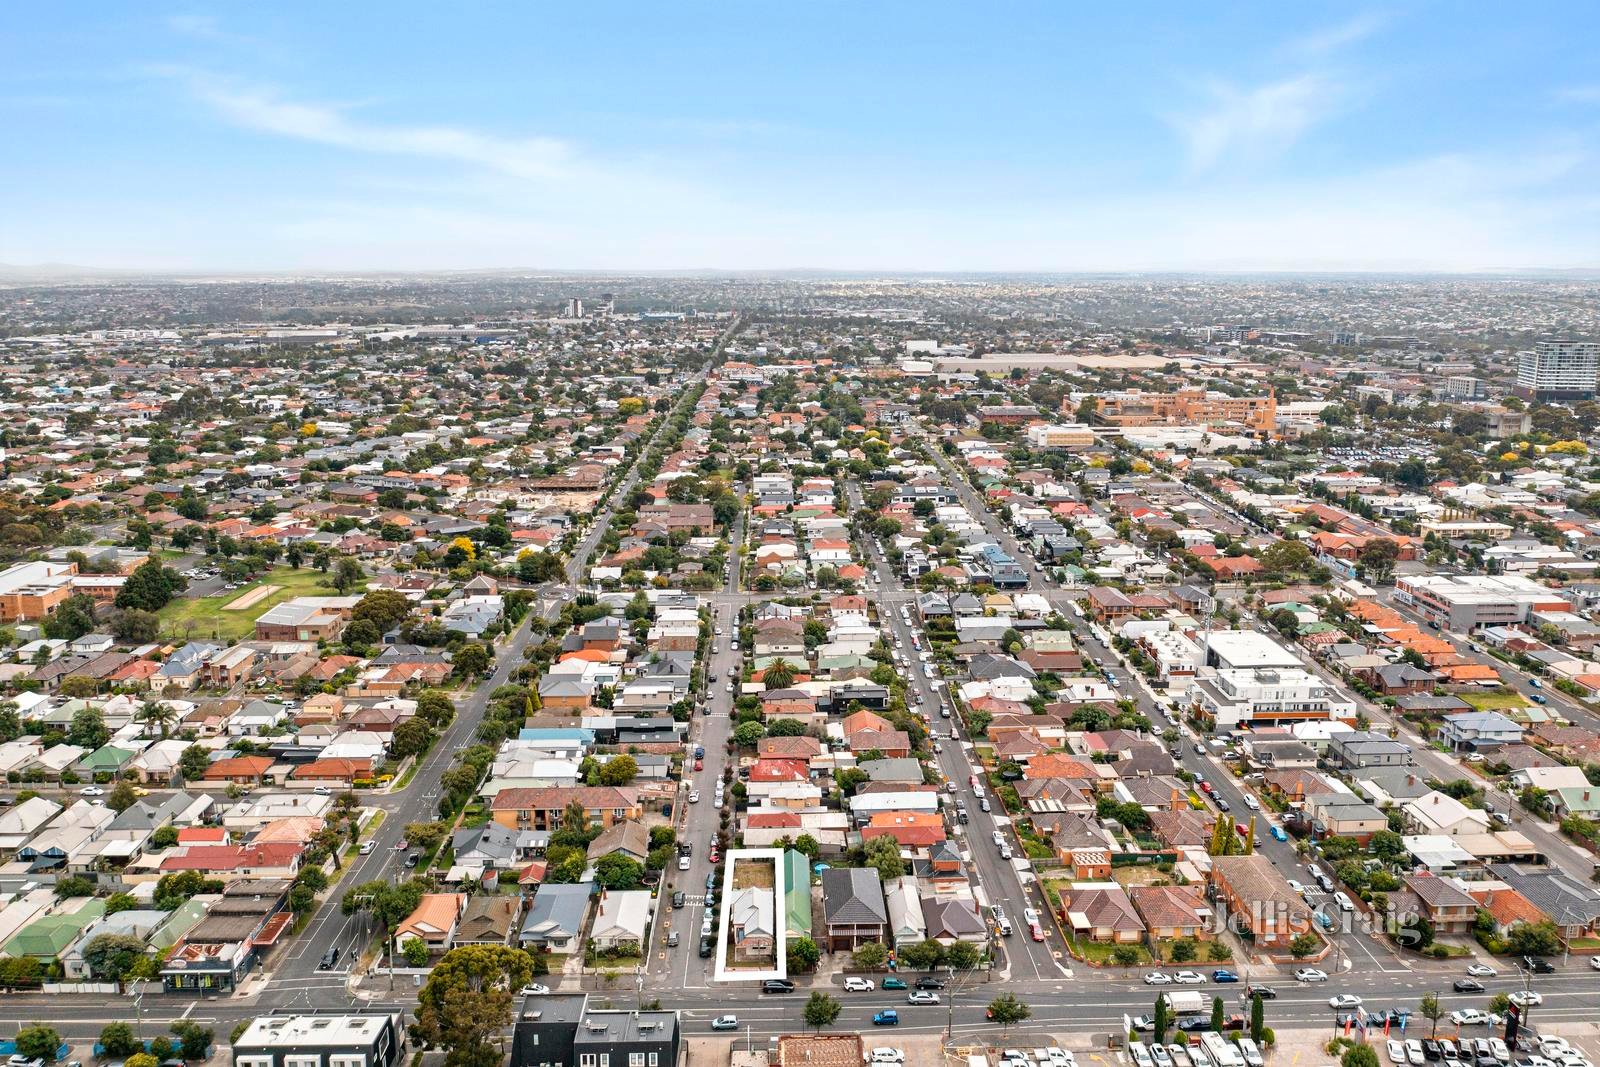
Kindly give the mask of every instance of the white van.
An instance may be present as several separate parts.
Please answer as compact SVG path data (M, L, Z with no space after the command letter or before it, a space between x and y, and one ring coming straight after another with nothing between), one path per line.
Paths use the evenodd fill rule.
M1233 1042L1214 1032L1205 1032L1201 1038L1201 1043L1212 1062L1220 1067L1245 1067L1245 1059L1238 1047Z

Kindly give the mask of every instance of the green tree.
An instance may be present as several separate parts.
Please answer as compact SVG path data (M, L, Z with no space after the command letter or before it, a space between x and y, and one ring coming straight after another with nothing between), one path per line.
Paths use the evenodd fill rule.
M67 738L70 743L92 751L101 747L109 741L110 732L105 723L101 711L92 707L84 707L75 712L69 727Z
M1429 993L1422 996L1419 1002L1419 1013L1432 1023L1430 1037L1436 1037L1439 1019L1444 1015L1444 1008L1436 994Z
M125 1061L125 1067L159 1067L160 1060L157 1056L147 1052L136 1052Z
M813 991L803 1008L803 1017L806 1023L820 1033L821 1028L832 1025L838 1017L842 1006L836 998L822 991Z
M1541 956L1558 954L1562 947L1560 933L1551 920L1541 920L1533 923L1520 923L1513 928L1508 938L1510 949L1514 954Z
M600 768L598 775L600 785L618 787L631 784L639 772L637 762L631 755L621 754L610 757Z
M469 678L480 676L487 672L493 661L488 649L482 643L468 642L457 649L452 660L456 672L460 677Z
M530 981L533 961L527 952L501 945L468 945L450 951L437 963L419 994L413 1034L428 1047L444 1048L446 1067L500 1067L502 1056L494 1041L512 1021L514 992Z
M1153 1041L1159 1044L1164 1044L1172 1022L1168 1000L1165 994L1158 994L1156 998L1153 1013Z
M419 968L426 966L429 958L429 950L427 944L419 938L412 938L406 942L402 950L402 955L409 966Z
M54 1063L62 1042L59 1032L51 1026L38 1023L34 1023L20 1029L15 1038L15 1045L17 1053L30 1059L41 1059L49 1063Z
M1306 931L1292 939L1289 946L1291 954L1295 959L1302 959L1317 951L1321 945L1320 939L1312 932Z
M1197 956L1197 944L1194 938L1186 937L1175 940L1171 947L1171 958L1174 963L1194 961Z
M733 738L736 744L744 748L752 748L760 741L765 734L765 730L762 724L756 721L741 722L733 731Z
M986 1014L988 1021L998 1024L1004 1033L1011 1025L1023 1022L1032 1017L1031 1007L1012 993L1003 993L989 1003Z
M185 748L179 758L179 770L185 782L197 782L201 780L210 764L210 750L200 744L192 744Z
M867 842L864 848L865 864L876 869L882 881L886 883L903 876L905 872L904 862L899 853L899 842L893 837L887 834L874 838Z
M1357 1044L1347 1049L1342 1056L1340 1062L1341 1067L1380 1067L1380 1062L1374 1050L1367 1045Z
M1210 1027L1214 1032L1221 1033L1225 1028L1225 1012L1223 999L1219 996L1214 996L1212 1003Z
M945 950L942 944L932 939L927 939L911 944L899 952L899 958L908 968L922 970L933 970L944 961Z
M126 610L132 609L149 612L156 612L166 605L171 598L185 587L186 582L175 570L163 567L157 559L150 558L136 568L126 579L115 598L116 607Z
M188 1020L181 1019L171 1024L169 1029L179 1040L179 1054L184 1060L196 1061L205 1059L215 1040L215 1031Z
M956 970L969 970L977 966L981 959L981 954L976 945L966 941L956 941L946 949L946 964Z
M805 973L814 970L820 960L820 951L814 940L808 937L797 937L787 940L787 968L790 974Z
M121 780L116 783L107 799L107 804L112 810L121 813L138 801L138 793L132 783L126 780Z
M98 1042L103 1048L103 1054L109 1058L123 1058L140 1050L144 1046L136 1040L133 1028L124 1022L112 1022L103 1027L99 1035Z
M779 658L768 665L763 672L763 684L768 691L789 688L794 682L796 675L794 667L786 660Z
M594 865L596 882L605 889L614 891L636 889L642 884L645 872L641 864L629 857L620 853L614 853L600 858Z
M883 967L886 963L888 958L888 949L879 941L869 941L858 945L852 953L852 963L857 969L866 970L876 970Z
M1250 1028L1251 1040L1260 1043L1263 1039L1265 1034L1264 1013L1264 1001L1262 995L1258 992L1251 995Z

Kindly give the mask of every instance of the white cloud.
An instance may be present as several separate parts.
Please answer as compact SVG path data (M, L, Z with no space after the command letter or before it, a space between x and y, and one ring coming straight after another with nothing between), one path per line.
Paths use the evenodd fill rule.
M1589 104L1600 104L1600 84L1572 86L1556 90L1554 96L1559 101L1568 103Z
M1209 170L1230 156L1258 157L1287 149L1311 126L1329 115L1343 96L1343 88L1329 77L1308 73L1248 89L1218 83L1210 88L1211 106L1201 113L1169 120L1186 146L1192 169Z
M182 78L195 97L238 126L300 140L367 153L403 155L452 161L517 178L544 179L571 177L580 166L572 147L560 139L548 137L505 137L453 126L417 126L364 122L329 104L293 102L272 89L228 85L202 73L165 67L159 72Z
M1287 53L1307 57L1316 57L1341 49L1367 38L1383 27L1390 20L1386 14L1379 12L1369 12L1357 15L1342 23L1306 34L1288 42L1284 49Z

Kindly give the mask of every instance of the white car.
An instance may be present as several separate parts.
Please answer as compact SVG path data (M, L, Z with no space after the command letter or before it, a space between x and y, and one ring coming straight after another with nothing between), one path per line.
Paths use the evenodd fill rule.
M519 992L519 995L527 996L532 995L545 995L550 992L549 988L542 984L535 983L524 986Z
M1145 973L1143 980L1144 984L1152 986L1162 986L1172 984L1172 977L1162 972L1157 972L1153 971Z
M1592 969L1600 971L1600 956L1590 956L1590 965Z
M1339 994L1330 998L1328 1003L1331 1009L1353 1009L1360 1008L1363 1003L1362 998L1353 994Z
M699 792L696 790L691 790L688 796L688 802L692 804L699 802L700 796Z
M1296 981L1305 983L1316 982L1325 982L1329 979L1325 972L1315 968L1298 968L1294 974Z
M105 795L105 790L98 786L91 785L80 790L80 795L87 797L99 797Z
M898 1065L905 1063L905 1054L901 1048L879 1047L871 1051L869 1063L875 1064Z
M1388 1058L1393 1067L1406 1067L1408 1060L1404 1041L1398 1040L1389 1040L1386 1044Z
M1542 995L1537 992L1529 990L1519 990L1510 994L1508 999L1511 1003L1521 1007L1537 1006L1542 1004Z
M1288 879L1287 884L1294 892L1302 896L1309 892L1310 887L1293 879Z
M857 992L870 992L875 990L875 984L873 980L852 976L845 979L843 986L846 991Z
M1496 1017L1485 1011L1474 1008L1466 1008L1452 1011L1449 1016L1451 1022L1458 1026L1479 1025L1491 1025Z
M1467 967L1467 975L1474 977L1493 977L1497 976L1497 970L1492 966L1484 964L1472 964Z
M1178 972L1173 979L1176 984L1183 985L1197 985L1206 983L1206 978L1202 975L1196 972L1186 970Z
M1172 1059L1166 1048L1160 1044L1152 1044L1150 1047L1150 1053L1155 1067L1174 1067Z
M691 857L688 855L680 855L678 858L678 870L685 871L691 869Z
M1405 1043L1407 1060L1411 1067L1421 1067L1425 1061L1425 1052L1420 1039L1407 1039Z

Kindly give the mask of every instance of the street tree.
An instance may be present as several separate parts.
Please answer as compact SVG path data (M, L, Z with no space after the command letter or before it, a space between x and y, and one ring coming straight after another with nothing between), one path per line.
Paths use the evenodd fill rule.
M832 1025L840 1014L842 1005L836 998L822 991L813 991L807 1001L803 1010L804 1022L819 1032L821 1028Z

